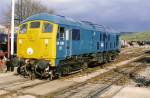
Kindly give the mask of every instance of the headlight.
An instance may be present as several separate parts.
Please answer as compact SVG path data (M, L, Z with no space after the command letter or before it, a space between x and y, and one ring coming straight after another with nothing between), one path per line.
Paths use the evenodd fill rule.
M19 40L19 44L22 44L22 40L20 38Z
M45 45L48 45L48 39L45 39Z

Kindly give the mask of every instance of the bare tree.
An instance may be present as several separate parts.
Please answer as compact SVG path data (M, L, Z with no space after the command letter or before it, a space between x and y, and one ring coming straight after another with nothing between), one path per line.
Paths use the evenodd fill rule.
M51 14L55 13L53 9L50 9L48 8L39 1L35 0L18 0L18 2L16 2L15 9L15 18L16 22L15 20L15 25L18 25L20 22L21 21L34 14L41 13L47 13ZM10 24L11 20L11 8L9 8L5 13L5 19L4 23L6 24Z

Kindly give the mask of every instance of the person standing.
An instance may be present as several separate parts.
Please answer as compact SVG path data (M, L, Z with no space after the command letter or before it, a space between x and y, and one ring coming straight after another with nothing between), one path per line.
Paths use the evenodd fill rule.
M6 60L5 56L0 56L0 72L4 72L6 67Z
M0 56L0 72L2 72L2 64L3 66L2 61L2 56Z

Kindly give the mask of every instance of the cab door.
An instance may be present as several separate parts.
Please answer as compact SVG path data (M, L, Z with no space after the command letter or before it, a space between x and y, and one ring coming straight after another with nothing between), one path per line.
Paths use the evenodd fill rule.
M66 27L63 25L59 25L57 35L57 58L64 58L66 55L66 44L65 35Z
M66 51L66 56L71 56L72 54L72 30L68 28L65 30L65 34L66 46L65 45L66 49L65 48Z

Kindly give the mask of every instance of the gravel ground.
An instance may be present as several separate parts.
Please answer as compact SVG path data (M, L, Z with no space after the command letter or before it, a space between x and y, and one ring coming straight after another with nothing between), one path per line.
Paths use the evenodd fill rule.
M149 65L146 69L139 73L139 74L141 77L145 77L145 78L150 80L150 67Z
M88 69L88 71L83 73L78 73L73 75L67 76L69 77L64 77L60 79L52 81L42 80L33 80L25 79L22 77L13 75L12 73L1 73L0 76L0 98L37 98L33 95L38 96L38 98L43 98L45 97L41 97L54 92L57 91L59 91L65 88L68 88L73 85L76 84L80 83L85 82L90 79L97 76L102 73L106 72L119 66L122 66L140 57L141 54L144 53L143 50L139 49L130 49L128 50L124 50L125 52L119 54L121 54L115 62L112 62L107 64L106 63L104 68L99 67ZM94 89L96 84L92 84L91 86L89 83L89 89L93 87ZM83 92L81 88L81 92L85 93ZM96 87L99 89L99 86ZM120 89L116 89L116 91L118 90ZM82 89L85 90L87 89ZM4 95L5 97L2 96Z

